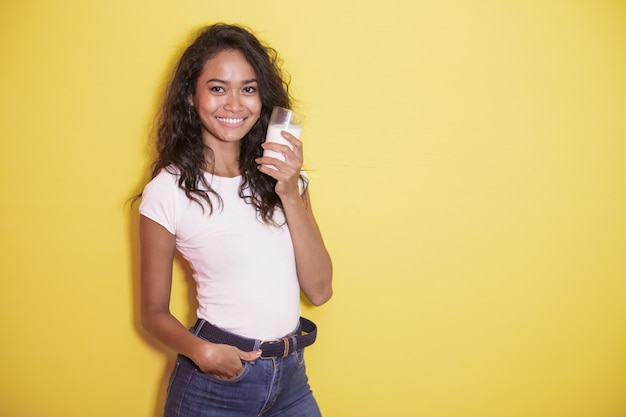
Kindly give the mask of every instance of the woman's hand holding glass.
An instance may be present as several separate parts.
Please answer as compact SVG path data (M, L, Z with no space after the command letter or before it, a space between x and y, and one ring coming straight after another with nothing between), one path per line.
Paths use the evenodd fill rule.
M282 200L295 196L300 197L298 183L303 161L303 151L302 142L293 135L283 129L281 136L286 139L291 146L279 143L271 142L266 142L262 144L263 150L269 150L282 155L286 159L283 161L275 157L265 156L256 159L260 171L276 179L277 181L275 191Z

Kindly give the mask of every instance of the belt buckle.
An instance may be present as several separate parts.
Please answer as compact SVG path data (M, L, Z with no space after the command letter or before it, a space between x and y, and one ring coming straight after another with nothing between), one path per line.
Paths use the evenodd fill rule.
M290 346L289 337L285 337L281 339L277 339L277 340L273 342L269 342L272 344L275 343L283 342L283 352L282 356L264 356L262 352L260 359L270 359L274 357L279 357L283 358L288 356L289 354Z

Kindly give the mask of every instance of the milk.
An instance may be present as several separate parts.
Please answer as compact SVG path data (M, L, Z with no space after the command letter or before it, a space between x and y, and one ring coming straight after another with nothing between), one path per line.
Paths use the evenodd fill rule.
M282 124L273 124L268 126L266 137L266 142L277 143L281 144L286 145L293 150L292 145L280 134L283 130L288 132L297 138L299 138L302 132L302 126L298 125L291 124L287 127ZM284 162L286 157L281 153L269 150L264 150L263 156L276 158ZM267 165L270 167L275 169L275 167L271 165Z

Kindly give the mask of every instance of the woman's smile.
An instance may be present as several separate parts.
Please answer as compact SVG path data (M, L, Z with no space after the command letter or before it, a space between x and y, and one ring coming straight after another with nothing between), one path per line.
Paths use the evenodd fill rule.
M217 120L227 125L238 125L242 123L245 119L243 118L230 118L216 117Z

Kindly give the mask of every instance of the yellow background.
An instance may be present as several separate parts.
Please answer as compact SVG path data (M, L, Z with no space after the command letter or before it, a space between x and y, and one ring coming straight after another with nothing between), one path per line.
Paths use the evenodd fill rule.
M303 137L317 216L335 264L335 297L322 309L302 308L320 327L318 342L306 353L312 385L326 417L626 417L626 1L568 1L370 1L56 0L0 0L0 278L0 417L158 417L173 356L145 335L138 323L137 210L125 204L148 180L153 116L171 68L197 27L219 21L246 24L281 53L308 122ZM173 310L189 325L194 311L185 267L177 264Z

